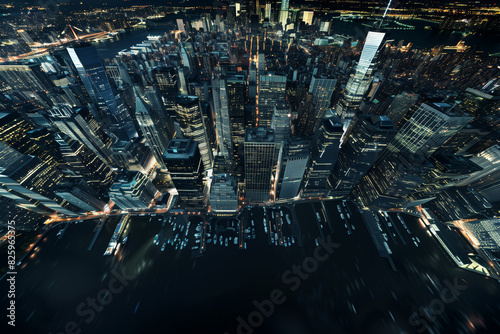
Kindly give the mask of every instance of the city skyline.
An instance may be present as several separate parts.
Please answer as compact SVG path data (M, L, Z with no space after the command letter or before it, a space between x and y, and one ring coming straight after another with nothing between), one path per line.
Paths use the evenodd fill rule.
M6 289L7 319L0 327L7 333L86 332L94 333L156 331L172 333L293 333L355 332L414 333L494 333L500 329L496 297L500 289L500 11L495 2L323 1L284 1L248 0L211 3L188 1L160 3L134 0L102 2L0 2L0 91L0 253L9 258L0 265L0 287ZM123 284L119 294L111 282ZM97 289L97 299L85 296Z

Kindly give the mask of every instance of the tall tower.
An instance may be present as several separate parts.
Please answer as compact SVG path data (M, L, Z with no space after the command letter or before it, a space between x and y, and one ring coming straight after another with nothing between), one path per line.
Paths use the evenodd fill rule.
M238 164L242 157L240 155L243 147L245 128L245 103L246 87L244 75L228 75L226 79L230 121L231 125L231 134L234 150L234 158Z
M175 109L175 100L178 93L178 83L177 85L178 78L177 73L174 67L158 66L151 71L151 75L155 84L157 86L166 109L167 113L173 116Z
M183 135L187 138L197 141L199 149L205 170L211 169L213 164L213 155L208 136L198 97L197 96L183 95L178 95L176 98L176 115L180 125Z
M261 127L256 128L247 128L245 134L244 150L245 156L245 180L246 198L251 201L263 202L268 201L271 197L272 181L272 173L277 161L278 151L278 146L275 142L274 133L272 129Z
M289 7L289 0L282 0L281 5L279 16L279 22L282 24L283 28L284 30L287 23Z
M304 193L316 193L321 196L326 191L327 185L327 180L330 175L337 160L340 149L341 140L343 133L343 129L342 125L337 117L332 117L323 119L311 143L311 165L308 174L307 183L304 190Z
M53 214L54 212L66 215L75 215L75 212L64 207L56 199L55 191L57 187L63 180L63 175L57 166L45 163L33 156L24 155L20 153L4 143L0 142L0 195L16 202L16 206L42 214L47 215Z
M280 181L281 185L279 195L279 199L293 198L298 195L304 176L309 159L309 155L310 141L305 139L297 138L290 138L287 143L283 160L283 165L280 170L283 170Z
M102 63L96 49L89 44L81 44L71 48L67 48L68 53L84 86L92 101L99 109L103 119L109 119L111 123L119 125L118 129L122 130L115 133L120 139L132 139L137 137L137 133L133 126L132 120L125 107L118 104L108 79L105 68Z
M428 156L433 153L450 138L460 130L474 118L462 112L458 106L454 106L444 103L434 103L432 104L422 104L400 130L392 142L388 145L388 149L393 152L405 152Z
M228 99L225 79L221 78L213 78L212 81L213 102L215 111L216 119L217 142L218 144L219 152L224 158L227 166L229 167L233 165L233 146L231 132L231 125L229 113Z
M344 125L344 129L347 130L354 116L356 111L369 88L373 77L375 65L374 58L375 60L379 48L386 33L369 31L367 37L366 37L363 49L358 63L353 74L351 74L346 86L344 95L336 108L336 112L341 118Z
M330 77L325 77L316 75L312 77L311 82L309 89L309 93L312 94L312 102L315 106L316 112L316 127L324 117L330 105L330 101L337 82L336 78Z
M357 120L354 124L353 129L346 142L342 147L336 163L329 181L334 196L347 196L359 181L368 171L377 160L382 152L387 146L389 142L393 139L397 132L394 128L391 121L385 116L359 115Z
M205 202L204 185L203 179L204 169L198 143L189 139L173 139L170 143L163 156L164 162L168 169L172 179L179 194L180 199L183 205L195 207L203 207Z
M269 73L267 74L261 74L259 81L258 104L258 123L259 127L269 127L271 124L274 107L279 103L285 102L286 82L286 75Z
M166 133L165 129L157 129L154 122L153 118L150 112L150 107L142 99L139 95L137 91L135 91L136 103L135 115L140 128L142 133L146 140L146 145L150 147L155 159L160 166L164 169L165 167L163 160L163 154L169 142L169 139Z

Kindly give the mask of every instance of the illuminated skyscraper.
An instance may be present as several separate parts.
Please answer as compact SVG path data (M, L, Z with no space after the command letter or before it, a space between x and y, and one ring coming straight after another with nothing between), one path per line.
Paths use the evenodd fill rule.
M199 149L205 170L211 169L213 164L213 155L208 136L198 97L196 96L182 95L178 95L176 99L176 115L180 125L183 135L187 138L197 141Z
M17 205L25 209L46 215L52 214L56 212L65 215L75 215L75 212L62 206L63 203L58 202L56 198L55 191L58 185L63 179L63 175L57 166L47 164L35 157L21 154L17 151L6 145L0 142L0 196L2 196L15 201Z
M51 118L55 127L68 136L83 143L89 148L103 161L107 164L111 164L114 162L113 157L113 153L111 149L112 140L101 128L99 124L87 108L81 108L73 110L68 108L54 108L51 112Z
M431 104L422 104L400 130L392 142L388 145L388 149L393 152L405 152L428 156L435 152L436 150L474 118L462 112L458 106L453 106L443 103L435 103Z
M108 79L105 68L102 63L95 47L88 44L81 44L71 48L67 48L68 53L86 90L94 104L99 108L103 119L109 119L112 123L117 124L120 130L115 133L120 139L132 139L138 136L134 128L132 121L125 106L117 103L115 96Z
M281 6L279 16L279 21L282 25L284 29L287 23L289 7L289 0L282 0L281 2Z
M155 125L153 118L150 112L150 108L142 99L136 91L136 104L135 115L140 128L143 135L146 139L146 145L150 147L153 154L157 162L162 168L166 168L163 162L163 154L169 142L169 139L166 133L165 129L158 129Z
M158 88L162 99L166 109L169 114L173 115L175 108L175 99L178 94L178 83L177 85L178 78L177 73L174 67L160 66L155 68L151 71L151 75L155 84Z
M309 89L309 93L312 94L312 103L314 104L316 111L315 117L316 121L315 126L318 126L321 121L325 116L327 110L330 105L330 101L337 82L336 78L330 77L325 77L316 75L312 77L311 82Z
M100 195L102 195L107 192L113 181L114 175L113 171L93 152L85 145L79 141L72 138L66 135L62 134L56 138L57 143L60 145L59 150L70 170L83 178L92 189Z
M180 201L183 206L198 207L203 207L205 203L204 184L203 180L204 170L203 163L200 154L199 146L197 142L189 139L173 139L170 143L163 156L164 162L170 173L173 182L179 194Z
M211 185L209 203L213 214L217 216L234 216L238 214L238 201L237 186L235 181L232 177L227 174L218 174L213 177Z
M343 97L336 108L336 112L341 118L344 125L344 129L347 130L353 118L356 111L369 88L372 81L374 72L376 55L386 33L369 31L367 35L361 55L354 72L350 77L347 83Z
M213 78L212 81L213 102L216 120L217 141L219 152L224 158L228 167L233 165L233 146L231 132L231 125L229 113L228 98L225 79L221 78Z
M272 116L276 105L285 102L286 80L286 75L269 73L267 74L261 74L259 81L258 104L258 123L259 127L267 127L271 126Z
M250 201L263 202L268 201L271 197L272 181L273 170L276 165L279 148L275 142L274 133L272 129L261 127L256 128L247 128L245 134L244 150L245 156L244 162L245 164L245 185L246 193L245 197Z
M112 186L109 191L109 197L121 210L136 209L146 209L152 204L152 200L158 195L158 191L154 186L148 177L148 176L140 172L127 172L116 182Z
M245 77L242 75L228 75L226 80L227 82L227 89L229 112L231 127L231 134L234 150L234 158L237 164L241 160L241 156L243 147L245 128L245 102L246 88Z

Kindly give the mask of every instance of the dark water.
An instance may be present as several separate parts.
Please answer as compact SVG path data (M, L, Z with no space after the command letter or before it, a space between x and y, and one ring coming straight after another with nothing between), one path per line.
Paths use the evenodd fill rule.
M425 30L424 26L436 26L436 24L425 21L416 20L400 20L401 23L415 26L416 30L407 30L389 29L384 31L388 33L388 39L394 39L396 44L402 39L407 43L413 43L413 47L419 49L428 49L438 45L456 45L459 41L464 40L466 45L473 47L488 54L500 52L500 36L493 34L482 34L468 35L463 37L461 33L454 33L447 31L441 31ZM366 34L369 28L361 24L361 21L349 22L335 19L334 24L333 33L338 34L344 34L358 37L361 34ZM397 25L391 23L390 27L397 27Z
M416 30L401 30L393 29L387 30L388 34L388 39L394 39L396 44L402 39L407 43L413 43L413 47L419 49L428 49L438 45L456 45L459 41L464 40L466 45L473 47L480 51L484 51L487 55L500 52L500 36L492 34L482 34L468 35L463 37L461 33L443 32L438 32L430 30L424 30L424 26L434 26L437 24L419 20L401 20L402 23L415 26ZM155 28L151 30L139 29L123 34L119 34L115 39L102 42L95 44L101 57L107 59L111 59L121 50L126 49L147 39L147 35L162 35L166 32L166 28ZM333 34L338 34L354 36L356 38L362 38L370 29L363 25L361 21L350 22L339 20L334 20Z
M65 333L65 326L77 326L84 333L283 333L291 334L336 333L415 333L426 326L438 333L453 333L456 327L470 333L473 325L477 333L494 332L499 328L499 282L456 268L434 239L430 237L413 217L405 217L409 228L421 241L420 246L397 244L390 238L389 243L398 272L393 271L386 260L378 255L365 226L354 207L351 222L356 228L349 236L336 208L337 202L327 202L326 207L332 223L333 234L325 222L321 231L310 203L296 205L303 246L279 247L269 245L262 223L263 208L253 209L256 229L256 240L247 240L247 250L241 250L231 242L228 247L209 244L203 257L192 259L191 247L195 246L192 236L198 217L191 219L190 240L185 249L176 251L169 244L163 253L152 241L161 228L160 217L137 217L132 220L128 242L123 250L113 257L102 256L117 222L109 220L91 252L87 250L96 222L89 222L70 226L62 240L57 239L58 228L47 234L35 253L17 274L17 332L6 328L6 320L2 321L0 333ZM452 282L456 279L463 288L457 299L445 304L443 309L429 319L417 313L411 324L409 319L412 314L429 305L440 306L437 302L446 286L445 280ZM315 253L315 238L321 234L340 245L313 269L310 259ZM92 298L105 298L107 304L97 311L90 311ZM259 326L238 330L238 317ZM276 289L280 291L279 305L263 301L270 299ZM269 316L262 317L254 303L265 306ZM110 282L116 291L105 296L99 291L110 288ZM123 270L125 277L122 284L114 278ZM4 279L0 284L0 291L7 291L7 284ZM3 296L1 309L5 310L7 299ZM292 272L297 265L301 273ZM328 254L321 248L321 256Z

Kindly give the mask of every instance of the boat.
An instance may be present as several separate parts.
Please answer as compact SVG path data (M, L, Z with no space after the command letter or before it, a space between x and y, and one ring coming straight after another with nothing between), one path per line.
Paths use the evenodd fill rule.
M162 247L161 248L162 253L165 249L166 245L166 243L163 243Z
M235 237L234 240L234 244L237 244L238 242L238 237Z
M229 246L228 245L228 240L226 237L225 242L225 247Z
M127 243L128 239L128 234L124 239L123 237L122 243L125 245Z

